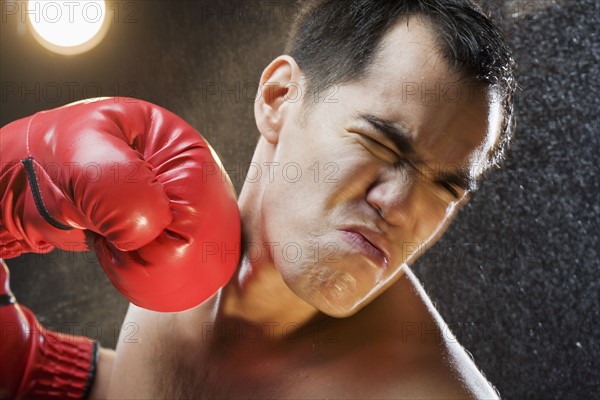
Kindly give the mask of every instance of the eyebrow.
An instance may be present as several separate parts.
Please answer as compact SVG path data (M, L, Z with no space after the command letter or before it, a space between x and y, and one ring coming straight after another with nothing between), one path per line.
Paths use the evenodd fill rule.
M367 123L373 129L382 134L395 144L399 151L406 155L416 156L416 153L412 144L412 136L410 132L403 127L392 122L370 114L356 114L357 119Z
M410 131L394 122L371 114L360 113L355 115L356 119L367 123L370 127L390 140L403 155L411 157L411 163L424 163L418 155L414 148L412 141L413 136ZM458 186L463 189L469 191L474 191L478 188L476 180L472 178L468 168L460 168L457 172L445 171L439 171L436 175L436 181L445 181Z

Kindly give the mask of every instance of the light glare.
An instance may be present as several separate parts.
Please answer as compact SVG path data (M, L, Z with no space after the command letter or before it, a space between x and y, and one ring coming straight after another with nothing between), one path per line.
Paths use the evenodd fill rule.
M28 21L36 38L44 47L61 54L77 54L88 50L95 46L103 37L107 28L107 12L105 0L57 0L51 1L29 0L27 6Z

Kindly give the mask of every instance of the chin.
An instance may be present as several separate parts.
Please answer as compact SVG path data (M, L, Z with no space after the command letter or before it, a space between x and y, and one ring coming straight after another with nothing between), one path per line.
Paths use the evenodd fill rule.
M325 291L320 294L320 298L317 305L313 305L321 312L331 317L338 318L345 318L353 316L369 303L372 299L366 296L358 297L350 293L338 293L331 291Z
M319 310L330 317L337 318L347 318L352 316L356 314L362 307L355 307L348 309L335 308L328 307L330 308L324 309Z

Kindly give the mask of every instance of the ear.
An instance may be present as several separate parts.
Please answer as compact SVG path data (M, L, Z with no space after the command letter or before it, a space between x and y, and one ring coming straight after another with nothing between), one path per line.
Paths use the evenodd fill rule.
M270 143L275 144L278 142L281 129L287 117L291 116L294 103L301 103L300 94L301 94L300 81L302 75L299 66L292 57L286 55L282 55L273 60L264 70L261 76L258 90L255 101L254 108L255 118L257 126L262 136Z

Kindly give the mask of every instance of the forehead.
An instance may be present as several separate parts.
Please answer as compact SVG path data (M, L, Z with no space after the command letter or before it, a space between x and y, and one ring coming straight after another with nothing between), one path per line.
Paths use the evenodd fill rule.
M494 102L487 89L469 83L449 68L449 64L440 54L428 23L419 18L414 17L397 23L386 35L366 77L357 82L340 86L340 96L350 103L348 109L354 111L346 116L346 122L353 125L356 115L367 113L391 122L410 134L414 147L423 160L438 163L466 166L473 170L485 162L499 135L499 103Z

